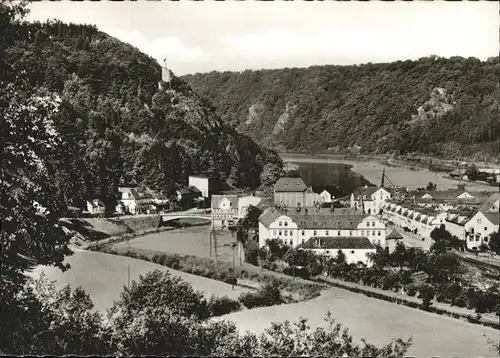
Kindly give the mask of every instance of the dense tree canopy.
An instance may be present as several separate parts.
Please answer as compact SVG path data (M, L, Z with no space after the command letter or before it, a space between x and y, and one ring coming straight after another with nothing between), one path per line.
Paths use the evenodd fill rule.
M499 88L500 66L498 57L482 61L475 58L452 57L448 59L430 56L414 61L409 60L387 63L344 66L315 66L304 68L234 72L214 72L203 74L188 75L183 77L200 95L209 98L215 106L222 119L248 134L260 143L282 150L315 152L359 147L363 153L397 153L418 152L447 157L467 156L481 158L499 158L500 148Z
M261 183L261 173L264 181L283 165L276 153L262 149L250 139L221 122L211 105L197 96L184 81L173 75L172 89L159 90L160 66L156 61L133 47L107 35L93 26L68 24L57 21L44 23L19 23L14 26L13 39L6 47L8 63L16 64L16 72L21 73L29 87L57 94L61 99L58 111L54 116L54 128L61 140L56 151L49 158L57 169L53 179L64 204L81 207L87 198L101 198L112 209L118 185L132 181L145 184L167 196L173 193L175 183L187 184L187 175L195 173L213 173L221 176L237 187L257 188Z

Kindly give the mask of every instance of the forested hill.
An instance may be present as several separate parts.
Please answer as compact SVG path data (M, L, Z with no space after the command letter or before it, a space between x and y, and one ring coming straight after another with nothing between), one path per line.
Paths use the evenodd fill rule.
M498 57L482 62L474 58L453 57L449 59L431 56L415 61L399 61L391 63L344 66L317 66L306 68L198 74L183 77L199 95L206 97L213 103L222 119L261 143L280 150L317 152L340 151L349 148L367 153L399 153L418 152L449 158L462 156L488 159L499 158L500 145L499 90L500 67Z
M135 48L99 31L96 27L52 22L46 24L33 23L17 26L17 44L9 49L8 61L16 68L16 72L34 88L39 88L58 94L62 101L55 117L55 128L62 139L57 154L51 159L57 164L56 183L67 204L79 206L88 198L103 198L112 206L114 194L120 184L133 181L146 184L166 195L172 194L175 183L186 183L188 174L197 173L216 173L226 177L234 186L255 188L261 183L261 174L265 181L283 165L275 152L262 149L253 141L222 122L208 102L199 98L182 79L173 76L172 89L158 90L158 82L161 77L161 66L153 59Z

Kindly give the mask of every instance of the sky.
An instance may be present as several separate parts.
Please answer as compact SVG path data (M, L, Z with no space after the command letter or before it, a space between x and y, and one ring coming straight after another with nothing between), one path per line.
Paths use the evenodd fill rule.
M30 4L28 19L42 21L55 18L65 22L94 24L101 30L136 47L161 62L166 56L168 67L178 75L201 72L254 69L264 69L333 64L338 65L385 62L419 58L430 55L476 57L482 60L499 55L499 4L495 2L450 2L438 1L400 2L324 2L284 1L262 2L253 1L199 2L190 1L86 2L51 2L43 1Z

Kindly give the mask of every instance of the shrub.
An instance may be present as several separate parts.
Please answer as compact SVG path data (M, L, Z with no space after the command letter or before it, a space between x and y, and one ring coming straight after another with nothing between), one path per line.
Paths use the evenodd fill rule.
M155 254L151 259L152 262L155 263L160 264L161 262L161 256L157 254Z
M237 300L233 300L226 296L221 297L217 297L212 295L208 302L208 308L211 317L221 316L233 312L241 310L241 305Z
M263 307L275 305L283 303L283 300L279 289L277 283L273 281L274 282L267 283L262 286L259 291L255 292L242 293L238 299L244 306L250 309L256 307Z
M439 293L436 297L437 302L445 302L447 300L446 296L442 293Z
M423 307L424 309L428 309L432 304L432 300L435 296L435 292L434 288L430 285L423 285L420 289L418 298L422 298Z
M408 295L409 296L414 297L416 295L417 291L415 286L413 285L408 285L406 289L406 291Z

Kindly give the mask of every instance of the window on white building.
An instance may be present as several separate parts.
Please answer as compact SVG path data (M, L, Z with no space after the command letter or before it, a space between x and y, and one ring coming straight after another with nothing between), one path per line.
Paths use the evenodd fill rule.
M302 244L306 243L305 242L305 239L302 239Z
M285 237L286 236L288 236L288 232L286 229L284 232Z
M484 227L484 230L487 231L489 229L486 227Z
M352 231L349 231L349 236L353 236Z
M329 236L329 232L327 229L325 232L326 237L327 236ZM485 229L486 229L486 228L485 227Z
M381 231L378 231L377 234L379 236L381 236Z
M279 226L282 226L282 221L279 221Z
M476 237L475 240L476 242L479 241L479 237Z
M364 236L365 234L364 230L362 231L361 232L361 236Z
M326 254L329 254L331 252L328 250L326 250Z
M477 223L480 223L478 224L482 223L482 219L480 218L478 218L477 221Z
M484 242L488 242L488 237L486 237L482 240L484 240Z
M280 229L279 233L280 237L282 235L282 231Z
M351 250L351 254L354 254L355 253L354 250Z
M314 237L315 236L317 235L317 231L315 229L313 232Z
M338 231L337 234L339 236L341 236L341 231Z
M302 230L302 235L305 235L305 230Z
M288 222L286 220L284 223L284 226L288 226Z

